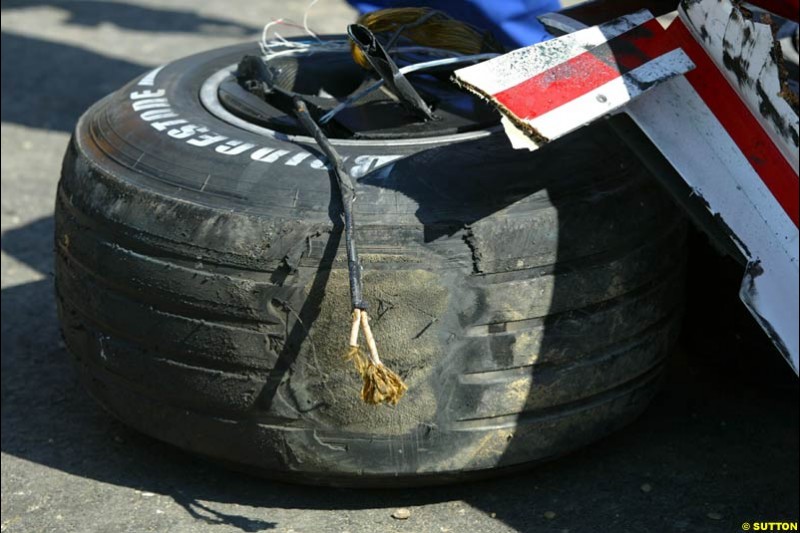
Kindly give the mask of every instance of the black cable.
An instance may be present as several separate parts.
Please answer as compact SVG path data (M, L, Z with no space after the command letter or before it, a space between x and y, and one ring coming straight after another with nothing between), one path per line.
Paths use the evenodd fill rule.
M302 99L294 97L295 114L309 133L315 140L327 158L330 168L335 175L343 206L343 215L352 308L366 310L368 306L362 298L362 280L361 273L362 269L358 256L355 240L355 230L352 209L352 205L355 199L355 191L352 179L344 168L343 161L328 139L309 113L306 104Z
M433 120L434 116L431 110L419 94L400 70L370 29L360 24L350 24L347 29L349 38L361 51L366 59L378 75L384 80L385 86L395 94L406 107L425 120Z

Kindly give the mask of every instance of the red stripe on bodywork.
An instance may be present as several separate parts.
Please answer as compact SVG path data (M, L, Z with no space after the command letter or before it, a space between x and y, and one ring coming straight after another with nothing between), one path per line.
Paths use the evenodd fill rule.
M666 33L655 18L616 37L592 49L492 96L515 115L523 119L531 119L542 115L573 100L622 75L678 47L674 41L665 38Z
M731 137L750 164L793 222L797 227L800 211L799 204L800 180L777 146L773 142L769 135L718 68L711 58L693 36L681 19L677 17L667 30L668 39L676 41L697 67L684 75Z

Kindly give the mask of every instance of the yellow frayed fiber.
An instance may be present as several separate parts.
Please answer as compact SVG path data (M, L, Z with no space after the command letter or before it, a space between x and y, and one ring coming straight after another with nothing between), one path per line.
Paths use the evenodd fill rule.
M408 8L387 8L364 14L356 22L368 28L375 34L384 34L388 36L382 42L394 36L395 32L401 30L401 36L420 46L450 50L467 55L477 54L487 51L502 51L488 32L482 33L468 24L452 18L442 12L426 8L406 7ZM364 54L358 47L351 43L351 52L355 61L365 69L371 68Z
M349 346L345 359L353 362L357 371L362 378L363 382L361 398L365 403L372 404L388 403L392 405L396 405L408 388L400 377L382 364L376 365L363 355L359 346Z
M406 392L407 387L397 374L381 364L375 365L370 361L368 361L363 375L363 385L361 393L361 398L365 403L372 404L388 403L395 406Z
M358 373L363 377L366 373L367 361L361 351L360 346L350 346L345 356L345 360L349 361L353 361L354 364Z
M361 398L365 403L372 404L388 403L392 405L396 405L408 388L400 377L384 365L379 358L375 341L370 327L367 313L359 309L354 309L352 316L350 343L344 359L352 360L363 381ZM363 329L369 350L366 355L362 352L358 343L359 329Z

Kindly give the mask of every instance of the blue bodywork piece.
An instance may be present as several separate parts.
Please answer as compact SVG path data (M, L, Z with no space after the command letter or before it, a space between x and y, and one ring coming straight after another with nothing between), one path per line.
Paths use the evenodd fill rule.
M541 14L560 10L559 0L398 0L350 0L348 1L362 13L390 7L429 7L440 10L455 18L462 20L480 28L490 30L497 39L505 46L512 49L530 45L552 38L535 18Z

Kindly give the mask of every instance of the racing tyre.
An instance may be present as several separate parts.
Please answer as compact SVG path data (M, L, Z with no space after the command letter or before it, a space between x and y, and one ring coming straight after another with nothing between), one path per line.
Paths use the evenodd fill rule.
M66 154L56 200L56 290L63 336L89 392L114 416L145 434L245 470L293 481L358 486L440 483L546 460L583 446L629 423L647 407L676 337L681 315L685 225L668 198L631 153L602 122L532 152L513 150L497 124L429 132L403 126L390 135L353 135L333 141L358 183L354 214L365 289L382 358L409 386L398 406L364 405L359 397L360 377L344 359L350 320L347 267L338 193L312 139L264 125L288 118L279 112L257 121L258 106L243 93L226 105L223 96L237 62L256 47L238 46L198 54L152 71L94 105L80 120Z

